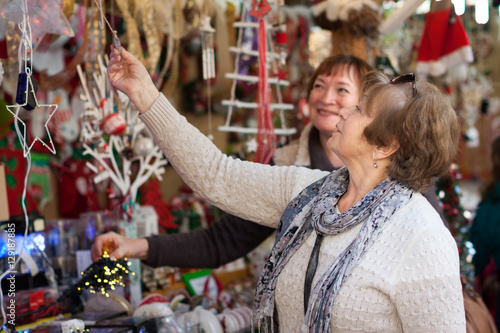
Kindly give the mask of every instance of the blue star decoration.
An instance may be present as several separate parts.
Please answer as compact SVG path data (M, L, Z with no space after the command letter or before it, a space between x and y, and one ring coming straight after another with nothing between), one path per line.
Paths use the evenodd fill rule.
M14 117L14 122L17 134L21 143L23 150L24 157L27 157L35 143L38 141L53 154L56 154L56 150L48 127L49 122L57 110L58 106L57 104L39 104L35 93L32 94L36 106L34 112L42 112L42 110L47 108L51 110L47 119L44 125L47 136L50 142L47 143L37 136L30 144L27 138L26 131L27 127L23 120L19 116L20 109L26 106L29 100L26 98L24 104L7 105L7 109ZM33 85L31 75L28 75L26 89L33 88ZM22 125L22 133L19 125L20 122Z

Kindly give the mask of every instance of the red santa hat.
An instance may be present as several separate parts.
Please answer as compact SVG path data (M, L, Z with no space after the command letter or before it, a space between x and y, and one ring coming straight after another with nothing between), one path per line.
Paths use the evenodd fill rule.
M456 15L453 6L452 8L440 11L426 13L426 21L419 50L416 68L416 73L424 73L437 76L445 73L447 69L462 63L469 63L473 61L473 53L464 28L461 21Z

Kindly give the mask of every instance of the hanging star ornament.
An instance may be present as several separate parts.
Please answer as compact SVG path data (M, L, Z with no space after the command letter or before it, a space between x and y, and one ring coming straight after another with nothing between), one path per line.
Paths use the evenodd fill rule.
M28 7L28 0L23 0L20 4L20 11L22 14L22 20L20 20L18 26L21 33L21 41L19 45L18 59L20 71L18 81L17 91L15 100L17 104L13 105L7 105L7 109L14 117L14 121L16 132L23 148L23 154L25 158L29 156L31 150L36 142L38 141L52 153L56 154L55 147L47 125L58 108L58 104L39 104L36 96L37 88L36 80L32 77L33 49L32 29L30 23ZM29 145L26 133L27 126L19 116L21 107L28 111L34 110L41 112L39 109L48 108L53 108L44 126L49 140L49 144L45 143L38 135ZM22 133L19 127L20 122L23 126Z
M22 106L20 105L8 105L7 110L14 116L16 129L19 139L23 148L23 153L24 157L27 157L36 142L38 141L53 154L56 154L56 150L50 132L48 128L48 124L54 114L57 110L58 106L57 104L37 104L37 108L43 109L44 108L53 108L47 120L44 125L49 140L48 144L38 136L33 139L33 141L29 144L26 132L27 125L21 120L19 116L19 112ZM19 130L19 122L23 125L22 134ZM15 111L13 112L13 108Z
M36 136L30 145L28 142L26 131L27 126L24 122L19 116L19 111L29 103L27 98L24 104L7 105L7 109L14 117L14 122L17 134L21 143L23 150L24 157L27 157L35 143L38 141L53 154L56 154L56 150L49 130L48 125L52 117L57 110L58 106L57 104L39 104L35 94L33 94L34 101L36 106L34 111L30 112L40 112L45 108L53 108L48 117L44 125L45 130L47 134L49 140L48 144L43 141L40 137ZM33 86L31 79L31 74L28 77L28 83L26 87L28 89ZM19 123L23 125L22 132L19 127Z

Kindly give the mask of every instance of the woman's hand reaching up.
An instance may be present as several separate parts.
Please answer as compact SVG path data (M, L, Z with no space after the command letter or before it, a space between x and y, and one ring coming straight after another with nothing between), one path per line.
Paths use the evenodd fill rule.
M134 104L141 114L146 112L158 97L159 92L152 80L150 75L144 65L130 53L122 47L120 53L113 45L108 66L108 76L112 85L118 90L126 94Z

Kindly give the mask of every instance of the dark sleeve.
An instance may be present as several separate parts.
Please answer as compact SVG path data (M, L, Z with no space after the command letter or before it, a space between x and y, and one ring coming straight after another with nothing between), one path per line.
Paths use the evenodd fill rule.
M449 225L448 222L445 217L442 209L440 205L439 201L437 197L436 190L435 186L432 186L429 190L424 193L422 193L423 195L438 213L440 216L445 226L449 229Z
M275 231L275 229L267 227L227 214L223 214L220 221L212 224L206 229L185 233L169 235L157 235L146 238L149 244L148 259L143 262L146 264L154 267L163 266L168 266L186 268L216 268L233 261L245 255L259 245Z
M490 247L490 243L487 239L488 236L491 235L492 231L488 229L488 221L492 222L485 211L485 209L480 206L472 223L470 230L470 240L474 247L475 253L473 257L473 263L476 275L480 274L489 262L491 251Z

